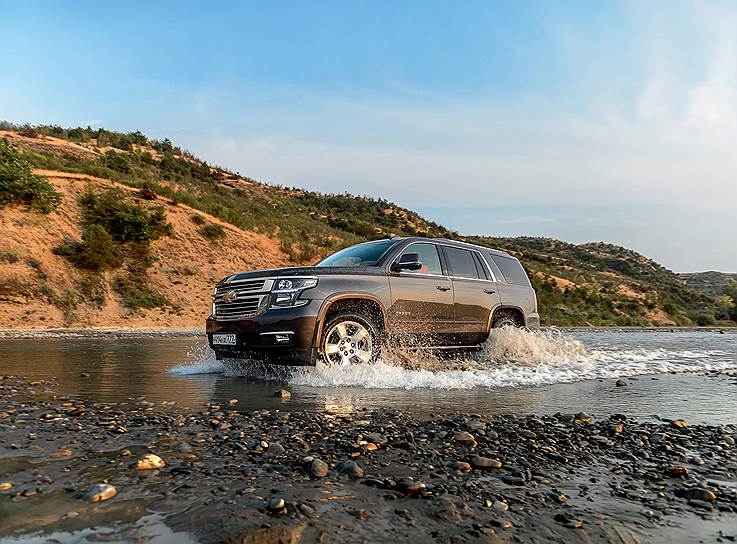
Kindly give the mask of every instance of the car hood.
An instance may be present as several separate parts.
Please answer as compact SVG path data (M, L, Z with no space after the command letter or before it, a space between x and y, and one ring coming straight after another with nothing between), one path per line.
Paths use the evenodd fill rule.
M378 267L372 266L330 267L306 266L304 267L291 267L260 270L238 273L227 277L220 281L218 285L239 281L264 277L313 276L338 275L380 275L384 273L383 269Z

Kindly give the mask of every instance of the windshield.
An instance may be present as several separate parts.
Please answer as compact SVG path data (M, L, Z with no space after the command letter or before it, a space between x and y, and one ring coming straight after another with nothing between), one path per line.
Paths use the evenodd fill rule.
M328 257L316 265L320 267L337 267L344 266L348 267L355 266L368 266L375 265L389 248L396 242L393 240L382 240L382 241L366 243L346 248Z

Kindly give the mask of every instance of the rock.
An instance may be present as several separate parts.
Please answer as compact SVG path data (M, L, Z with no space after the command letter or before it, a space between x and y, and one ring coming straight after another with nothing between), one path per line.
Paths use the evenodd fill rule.
M673 477L685 477L688 473L688 468L681 466L674 466L666 468L666 475Z
M277 390L279 391L274 392L273 396L285 399L290 399L292 395L290 391L283 389Z
M726 444L731 446L735 445L735 439L731 436L724 436L723 440Z
M147 454L140 458L137 462L136 468L139 470L149 470L162 468L166 466L166 462L158 456L154 454Z
M410 478L405 478L407 479L402 479L397 482L396 489L403 494L407 496L413 497L417 496L427 489L424 483L415 481Z
M475 432L485 430L487 426L485 422L481 421L470 421L467 425L468 429Z
M583 411L577 414L574 419L574 423L579 424L588 424L592 423L593 419L590 415Z
M685 494L686 498L695 500L704 501L714 502L717 498L715 494L711 491L707 489L703 488L692 488L687 490Z
M80 515L79 512L73 511L69 511L62 515L60 519L63 520L72 519L77 517Z
M492 509L498 512L504 512L508 511L509 507L508 503L507 503L503 501L494 501L491 506Z
M314 517L315 515L315 509L305 503L300 503L298 507L299 511L304 515L308 517Z
M306 470L309 475L314 478L321 478L325 477L328 473L329 469L328 464L318 458L314 458L307 462Z
M472 467L469 463L460 461L451 461L446 465L452 470L459 470L465 472L470 471Z
M101 483L94 486L90 489L86 495L87 500L91 502L99 502L108 500L114 497L118 493L117 489L113 486L109 484L105 483Z
M713 511L713 505L709 502L702 500L692 499L688 501L688 505L705 510L709 511Z
M485 457L481 456L475 456L470 459L471 464L474 468L481 469L498 469L502 467L502 463L498 460Z
M454 440L460 442L468 442L475 441L475 438L471 433L467 432L462 432L455 434L453 437Z
M271 442L273 443L270 443L267 449L267 453L274 455L281 455L285 453L285 448L280 444L276 442Z
M675 428L683 428L688 427L689 424L684 420L676 420L671 422L671 426Z
M503 482L509 485L513 485L520 486L525 484L525 478L520 475L509 474L505 474L501 478Z
M238 399L231 399L227 402L231 405L234 405L238 403L239 402Z
M57 458L62 458L69 457L73 455L72 451L68 449L59 449L61 450L56 450L51 452L48 457Z
M13 484L8 482L2 482L4 483L0 483L0 491L5 491L9 490L13 488Z
M349 461L345 461L338 467L338 471L339 475L345 476L352 479L356 479L364 477L364 472L363 468L354 461L350 460Z
M286 513L286 504L284 498L273 498L267 502L266 507L270 514L281 514Z
M622 387L627 385L627 383L626 381L622 379L618 379L615 384L618 387Z
M81 374L80 372L80 377L85 378L91 377L90 376L90 374L86 372L82 372Z
M372 444L376 444L378 446L383 446L388 443L388 439L383 434L375 432L365 434L364 439L365 441Z

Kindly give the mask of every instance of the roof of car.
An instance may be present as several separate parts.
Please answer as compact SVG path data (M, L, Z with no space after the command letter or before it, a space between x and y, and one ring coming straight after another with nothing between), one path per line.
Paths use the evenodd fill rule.
M416 242L422 241L429 242L442 242L449 245L454 245L460 247L473 248L485 250L490 252L493 254L515 259L517 258L503 251L483 246L460 241L443 238L431 238L414 236L412 237L394 237L390 240L402 240Z

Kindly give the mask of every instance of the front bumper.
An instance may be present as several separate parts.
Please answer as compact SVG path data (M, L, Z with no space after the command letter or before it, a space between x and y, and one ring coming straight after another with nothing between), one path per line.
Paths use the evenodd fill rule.
M316 364L316 351L313 346L319 304L312 300L311 303L301 307L273 310L269 310L258 316L236 320L219 320L211 316L207 319L206 328L209 345L215 352L218 359L227 358L258 360L270 363L302 366ZM236 345L213 345L213 335L217 333L232 333L236 335Z
M531 313L526 315L526 327L530 329L538 329L540 326L540 317L538 313Z

